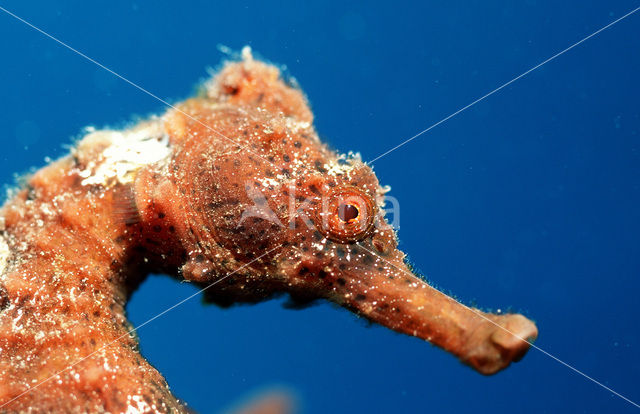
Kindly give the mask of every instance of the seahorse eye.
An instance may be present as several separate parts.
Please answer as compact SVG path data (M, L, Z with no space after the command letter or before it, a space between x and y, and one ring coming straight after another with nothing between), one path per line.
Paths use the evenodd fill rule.
M375 204L369 195L355 187L348 186L337 188L329 194L323 202L322 210L316 215L316 223L322 232L328 237L339 242L350 242L358 240L366 236L371 228L375 218L376 210Z
M347 204L341 203L338 208L338 215L340 219L346 223L349 223L357 219L359 215L359 211L358 207L352 204Z

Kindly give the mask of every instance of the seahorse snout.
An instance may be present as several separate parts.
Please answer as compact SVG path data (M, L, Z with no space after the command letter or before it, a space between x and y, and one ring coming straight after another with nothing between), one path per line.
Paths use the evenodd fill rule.
M338 302L372 321L397 331L423 339L446 350L459 358L464 363L485 375L494 374L522 358L530 347L530 343L537 338L538 331L534 323L521 314L493 314L469 307L436 289L411 272L402 259L402 255L396 254L387 258L371 255L369 271L356 273L345 272L345 282L338 290L339 294L333 297ZM371 251L362 246L360 254L364 260ZM356 255L356 261L361 257Z

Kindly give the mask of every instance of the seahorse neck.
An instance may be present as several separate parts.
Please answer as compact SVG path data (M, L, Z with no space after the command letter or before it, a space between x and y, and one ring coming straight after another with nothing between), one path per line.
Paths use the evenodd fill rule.
M78 404L88 412L108 411L115 412L124 411L130 398L145 397L144 404L180 411L181 406L170 393L163 377L139 355L137 339L125 315L126 298L144 276L160 262L162 251L149 248L148 224L141 219L136 206L131 171L112 169L119 174L111 177L100 160L97 142L92 146L84 140L74 153L38 171L0 210L0 361L0 404L19 396L10 408L25 411L39 394L48 396L47 402L60 409L57 404ZM106 400L95 395L107 395L112 388L123 395L109 400L108 407L93 405ZM90 181L97 173L109 179L101 184ZM82 396L87 400L74 402L62 392ZM48 379L36 391L20 395L44 379ZM123 372L127 372L125 384L120 379ZM94 173L83 176L88 167ZM89 151L97 151L91 158ZM69 405L65 411L75 408Z

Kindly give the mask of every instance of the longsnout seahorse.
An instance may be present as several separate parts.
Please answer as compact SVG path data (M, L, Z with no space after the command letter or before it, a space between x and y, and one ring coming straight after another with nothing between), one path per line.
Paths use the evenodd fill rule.
M282 79L277 68L254 59L247 50L240 60L228 63L202 87L201 93L156 116L124 130L89 130L68 155L33 173L0 209L0 412L184 412L187 406L173 396L163 376L139 354L137 338L124 313L128 297L150 272L163 273L204 287L207 300L223 306L241 302L255 303L285 291L298 302L320 299L330 300L373 322L436 344L483 374L493 374L522 357L538 334L535 324L520 314L490 314L464 305L427 284L422 278L413 274L397 244L394 229L384 220L384 189L370 167L356 156L341 156L319 141L305 96L294 83Z

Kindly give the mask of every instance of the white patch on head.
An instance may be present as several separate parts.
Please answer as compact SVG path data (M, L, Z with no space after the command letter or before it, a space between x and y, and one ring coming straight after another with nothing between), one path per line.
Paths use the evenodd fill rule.
M96 157L88 162L84 170L80 171L79 175L83 178L82 185L98 185L109 186L119 183L124 184L133 182L136 172L143 166L157 162L169 156L170 150L168 137L163 128L163 123L159 118L125 131L107 130L92 131L79 143L78 147L96 142L105 146L102 152Z
M262 177L257 180L262 186L267 187L271 186L275 188L279 188L283 181L279 181L275 179L266 177Z
M300 132L302 130L306 130L310 128L311 127L311 123L306 121L299 121L292 118L286 118L285 121L285 125L292 133L296 134ZM316 134L310 134L315 138L317 138Z
M333 160L323 166L327 169L327 174L334 176L345 175L350 178L350 174L353 170L356 163L362 162L362 158L360 153L349 152L348 154L340 154L336 160Z
M250 46L246 45L242 48L241 54L243 59L244 60L249 61L253 60L252 50Z
M127 409L126 414L137 414L151 412L158 412L155 404L152 406L145 401L143 396L137 395L130 396L127 397Z

